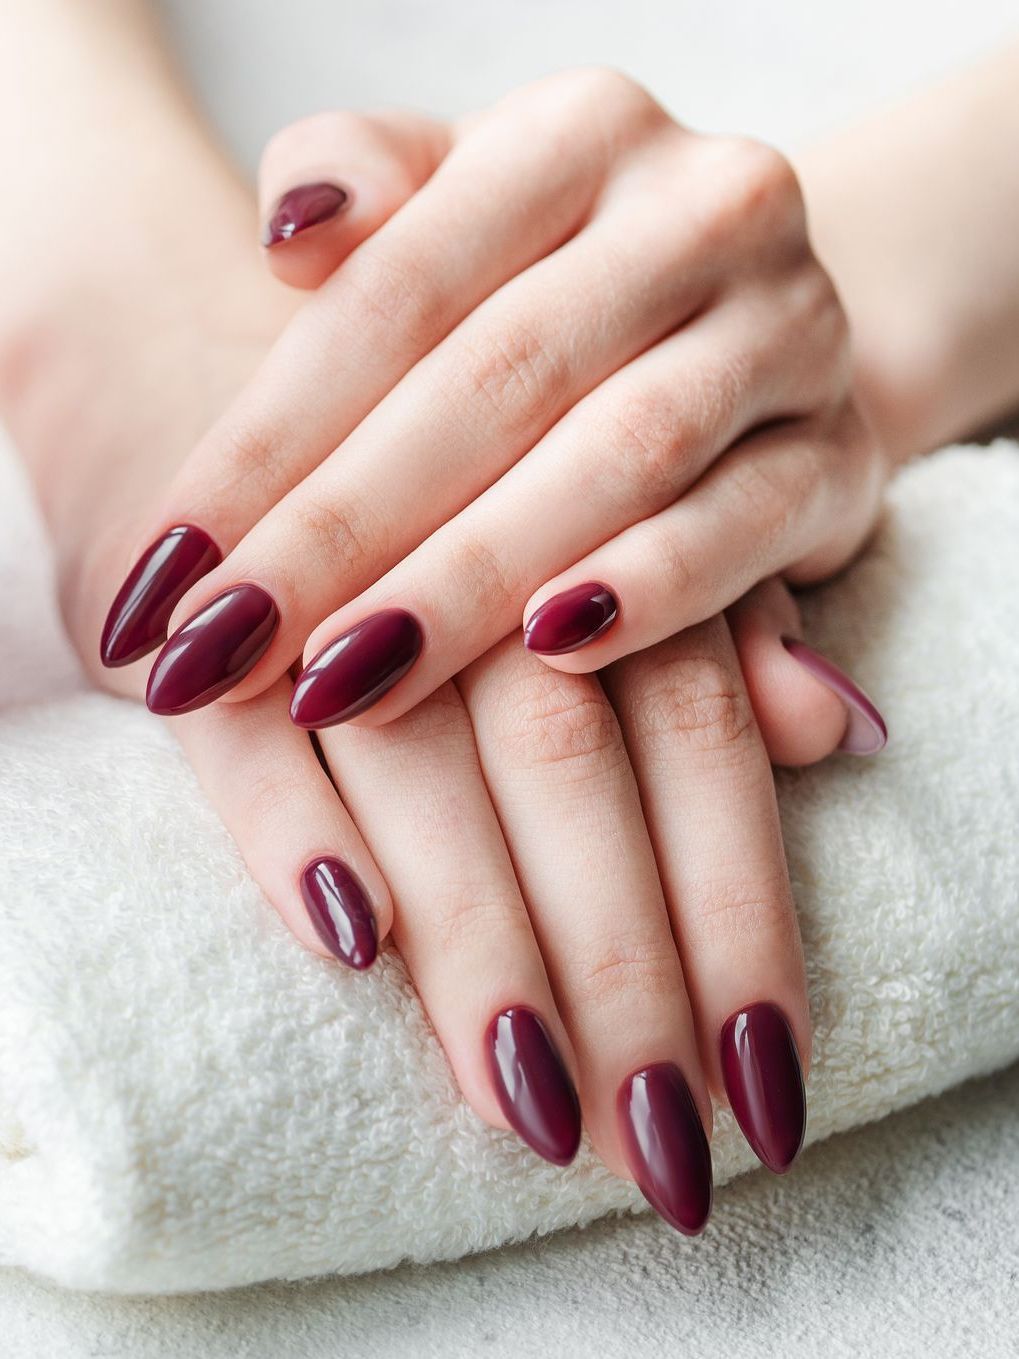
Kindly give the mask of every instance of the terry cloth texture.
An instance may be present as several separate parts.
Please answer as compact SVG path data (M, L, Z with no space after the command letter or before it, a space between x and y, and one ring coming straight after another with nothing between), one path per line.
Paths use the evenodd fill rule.
M2 468L0 786L0 1258L69 1285L112 1291L178 1291L446 1259L644 1204L636 1190L606 1173L587 1149L566 1172L541 1163L512 1135L486 1129L460 1099L398 956L388 950L373 974L358 977L300 951L259 895L163 724L135 706L85 691L53 616L42 538L12 464ZM815 1067L809 1087L811 1141L871 1119L1019 1056L1019 879L1015 830L1019 810L1019 458L1011 444L947 451L902 474L877 540L858 565L806 602L806 637L867 687L887 717L893 741L877 760L833 759L816 769L779 775L785 838L805 939L815 1031ZM730 1119L721 1113L713 1148L720 1183L754 1164Z

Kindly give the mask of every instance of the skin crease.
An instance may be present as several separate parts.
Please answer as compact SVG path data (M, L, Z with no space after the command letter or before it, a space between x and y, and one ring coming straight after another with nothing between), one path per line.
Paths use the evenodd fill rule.
M582 784L602 791L597 806L637 797L616 720L579 675L541 680L533 667L518 674L519 648L474 663L452 688L380 733L341 728L323 735L328 759L349 776L357 824L344 813L302 737L286 720L287 685L177 720L181 741L268 896L307 947L325 955L295 888L302 866L329 851L349 868L372 901L380 939L392 930L429 1008L465 1093L482 1118L508 1126L485 1067L481 1035L491 1014L526 1003L542 1014L580 1095L588 1128L611 1169L633 1174L619 1140L614 1107L620 1080L652 1061L671 1061L685 1074L702 1122L708 1123L707 1091L722 1092L717 1037L727 1016L764 995L725 995L724 975L735 970L725 949L691 969L694 1007L715 1010L703 1052L694 1041L688 999L665 976L672 962L650 950L612 957L553 917L549 906L591 889L591 862L604 863L602 843L545 850L550 806L562 817L569 803L550 773L578 767L598 774ZM0 276L9 302L0 339L0 399L39 488L58 550L66 618L92 673L117 692L139 695L144 675L101 671L96 652L105 607L130 564L128 545L151 510L153 486L225 405L296 305L262 279L238 242L251 238L251 215L244 195L186 112L134 7L123 0L97 7L87 23L74 4L40 0L0 50L0 99L19 115L25 106L62 110L61 126L40 122L39 152L26 181L22 158L1 164L35 226L33 247L46 262L45 278L31 275L17 241L4 240ZM394 915L385 881L422 871L412 833L396 843L387 803L422 810L419 764L433 791L447 786L450 761L484 786L468 755L477 739L488 780L504 779L504 805L543 822L517 831L530 866L519 886L507 868L496 817L466 824L471 788L442 809L485 864L484 899L498 903L484 923L500 927L500 949L478 968L468 917L447 909L454 862L438 861L421 906L437 909L431 934ZM709 739L753 736L731 640L718 624L614 670L613 704L640 773L640 715L663 678L694 696L693 718L660 749L695 786L719 772ZM794 607L782 588L769 586L732 610L730 622L768 753L796 762L830 752L845 728L845 709L780 646L798 628ZM914 392L901 374L867 353L858 365L876 392L898 456L967 416L996 410L1007 389L982 385L976 397L943 354L937 408L917 434L902 413ZM623 818L637 846L608 878L613 906L627 864L647 862L647 877L627 880L626 900L652 901L677 832L660 797L648 845L638 819ZM789 935L776 957L752 959L767 994L789 1016L805 1066L810 1045L797 949ZM773 862L778 848L765 750L752 742L756 783L731 790L756 811L753 850L758 862ZM436 998L449 989L437 940L456 925L458 971L480 981L465 1010L442 1011ZM63 123L105 146L117 145L137 173L100 182L89 159L63 140ZM499 696L512 686L543 714L542 724L514 734ZM208 211L200 252L173 206L182 186ZM590 1004L565 982L574 966L587 978L631 977ZM1005 344L1014 337L1015 310L996 300L981 333ZM952 335L952 300L929 274L926 304ZM521 888L532 900L534 884L544 885L537 939L527 943ZM537 763L553 730L571 742L571 762ZM878 295L861 287L849 304L868 334L881 329L866 311ZM427 173L429 153L418 147L391 199ZM118 223L152 243L152 253L118 250ZM633 1028L633 1004L638 995L661 1033ZM139 117L124 123L110 89L137 101ZM63 227L74 219L92 222L87 251ZM836 236L821 241L822 255L840 278ZM514 770L494 758L510 739L520 741ZM157 354L149 333L153 314L168 317ZM673 864L665 903L675 910L680 865ZM379 165L376 124L360 154ZM305 283L314 277L314 252L301 245ZM97 337L94 319L100 298L108 323ZM619 922L607 912L591 921L609 931ZM510 963L514 992L495 984ZM621 1032L643 1050L612 1047ZM590 818L583 798L576 803L577 826ZM102 379L109 371L119 375L114 397ZM577 743L597 739L576 764ZM356 201L341 221L357 226ZM370 850L357 831L373 824ZM161 414L152 418L155 373ZM902 409L889 396L902 381ZM274 791L290 791L288 811ZM964 81L957 99L974 98ZM844 248L867 249L865 236ZM64 421L74 411L73 439Z

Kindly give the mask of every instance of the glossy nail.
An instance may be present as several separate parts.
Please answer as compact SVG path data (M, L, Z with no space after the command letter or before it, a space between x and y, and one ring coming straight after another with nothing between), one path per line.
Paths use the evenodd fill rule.
M660 1062L636 1071L623 1082L617 1097L617 1110L626 1160L639 1188L653 1208L678 1231L694 1236L703 1230L712 1209L713 1185L710 1149L693 1096L679 1068L674 1063Z
M301 875L301 892L311 921L319 938L335 956L356 970L366 970L375 961L378 949L377 925L367 895L358 880L346 865L336 858L324 857L310 862Z
M269 593L254 584L243 584L230 588L213 599L171 636L155 660L148 682L146 701L150 710L161 715L180 715L209 704L236 685L266 652L279 625L279 612Z
M489 1026L486 1037L490 1072L503 1114L516 1132L533 1150L550 1162L564 1167L572 1161L579 1146L581 1123L579 1100L570 1076L543 1022L535 1012L525 1007L514 1006L496 1015Z
M342 723L365 711L378 701L411 669L422 649L423 635L417 620L405 610L391 609L370 616L329 643L300 674L295 685L290 711L293 722L304 729L318 729Z
M557 655L572 652L588 644L606 632L618 615L618 600L607 587L596 582L578 585L552 597L539 607L527 621L524 631L524 645L536 654Z
M780 1175L788 1170L802 1147L806 1121L806 1103L801 1064L793 1033L783 1013L773 1004L760 1002L739 1011L726 1022L721 1033L721 1061L724 1084L731 1109L752 1150L768 1168Z
M281 197L264 227L261 244L270 247L291 239L307 229L321 224L333 218L348 204L350 196L346 190L334 184L319 182L294 187Z
M138 659L165 641L169 620L178 602L197 581L222 561L219 549L204 531L192 525L179 525L170 529L147 548L135 564L117 593L104 624L100 645L101 663L110 668L126 665Z
M846 730L837 749L842 752L860 755L877 754L887 744L887 728L883 717L868 696L841 670L825 657L797 639L783 637L782 641L787 651L817 679L836 694L846 706L848 717Z

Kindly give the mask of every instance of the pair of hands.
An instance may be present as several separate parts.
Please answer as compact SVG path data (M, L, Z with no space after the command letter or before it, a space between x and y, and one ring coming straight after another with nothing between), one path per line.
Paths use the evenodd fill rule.
M266 893L304 944L363 968L391 929L472 1107L559 1165L573 1159L583 1121L608 1167L635 1178L654 1207L683 1232L699 1231L710 1209L710 1094L727 1097L757 1154L776 1171L788 1168L802 1141L810 1019L769 763L809 763L842 744L863 753L883 743L881 718L845 678L799 643L796 606L773 574L807 582L840 567L871 525L888 469L851 398L845 321L831 285L810 252L796 179L773 151L683 131L640 89L613 72L581 71L543 81L453 128L407 115L329 115L291 128L270 144L262 170L269 264L287 283L314 289L252 381L178 472L139 539L150 542L115 601L102 641L111 687L141 693L134 662L170 636L148 677L149 706L173 714L184 747ZM294 689L286 673L303 646L307 664ZM318 728L321 764L301 728Z

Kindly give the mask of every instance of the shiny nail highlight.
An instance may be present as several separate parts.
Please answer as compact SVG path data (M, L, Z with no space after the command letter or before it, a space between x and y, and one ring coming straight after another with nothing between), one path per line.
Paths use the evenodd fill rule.
M161 715L179 715L207 705L235 686L265 654L279 625L279 610L269 593L254 584L243 584L227 589L187 621L170 637L152 666L145 700L150 710Z
M625 1156L636 1183L652 1207L676 1229L687 1236L701 1233L712 1210L713 1182L710 1149L693 1096L682 1073L674 1063L660 1061L634 1072L623 1083L617 1095L617 1111Z
M731 1016L722 1029L720 1044L723 1079L731 1110L755 1154L772 1171L781 1175L789 1169L803 1145L806 1121L806 1103L802 1068L793 1033L783 1013L773 1004L760 1001Z
M301 875L301 892L309 917L320 940L339 959L356 970L367 970L375 960L378 950L377 924L364 888L349 868L341 861L332 857L321 857L308 864Z
M416 619L405 610L389 609L370 616L329 643L307 666L296 681L290 711L293 722L304 729L318 729L345 722L370 708L407 674L420 655L423 644L423 633Z
M572 1080L543 1022L535 1012L525 1007L514 1006L496 1015L490 1023L486 1036L489 1070L504 1116L521 1138L538 1154L554 1164L565 1166L573 1160L579 1146L581 1131L580 1105Z
M837 749L842 752L860 755L875 755L886 745L888 736L885 721L869 697L840 669L825 657L797 639L783 636L782 642L787 651L817 679L836 694L846 706L848 717L846 730Z
M172 527L148 547L132 568L114 599L104 624L100 644L100 656L104 666L112 668L126 665L140 658L165 641L168 623L175 607L191 587L221 561L221 553L208 534L196 526L183 524Z
M304 231L332 219L348 204L350 196L347 190L331 183L317 182L294 187L280 198L263 229L262 245L270 247L292 239Z
M602 583L590 582L573 587L550 598L530 616L524 630L524 646L533 652L544 655L559 655L577 650L604 634L617 618L619 607L615 595Z

